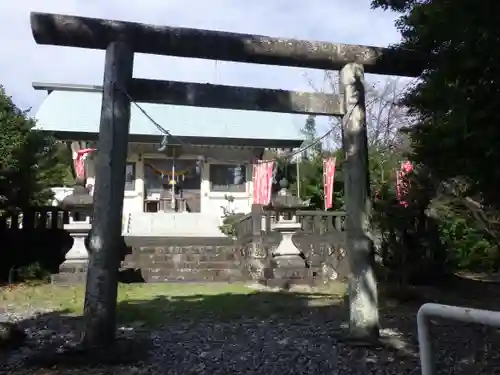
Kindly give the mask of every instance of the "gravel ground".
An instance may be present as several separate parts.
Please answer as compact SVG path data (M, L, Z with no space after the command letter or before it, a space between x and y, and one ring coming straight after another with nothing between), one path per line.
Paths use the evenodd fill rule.
M343 342L336 333L339 329L338 319L327 314L305 314L299 317L276 316L266 320L254 318L241 318L229 322L199 321L195 323L180 322L150 331L137 324L119 328L119 336L136 340L145 339L151 343L147 355L142 361L128 365L101 367L70 367L36 368L26 364L26 358L49 348L53 350L69 342L76 342L81 330L81 321L77 318L63 317L46 312L15 314L3 314L0 320L17 321L28 334L28 344L23 347L0 357L0 373L16 375L23 374L202 374L420 374L419 362L416 350L414 314L409 311L384 311L384 326L383 335L391 340L397 348L388 345L378 348L353 347ZM439 339L436 350L442 374L492 374L500 370L498 355L500 347L496 333L477 327L435 322L433 336ZM484 342L490 343L490 347L483 351Z

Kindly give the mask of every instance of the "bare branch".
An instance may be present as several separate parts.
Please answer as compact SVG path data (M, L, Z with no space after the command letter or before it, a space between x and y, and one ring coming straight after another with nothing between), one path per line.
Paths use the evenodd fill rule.
M311 89L319 93L339 93L338 85L339 87L338 72L334 71L324 71L323 80L323 84L321 88L318 87L310 76L306 73L303 75ZM335 149L341 147L342 142L341 127L341 118L334 116L328 116L328 130L332 129L331 133L325 140L325 148L330 150ZM325 85L328 88L325 91Z
M369 146L377 148L393 148L398 144L402 144L401 136L399 132L399 128L411 126L411 122L406 110L399 104L403 94L409 84L404 87L399 79L389 77L380 82L371 82L366 84L366 114ZM303 75L312 89L317 92L325 93L325 85L329 92L338 93L338 73L333 71L324 71L323 87L319 88L317 84L306 74ZM328 140L332 147L341 147L341 122L339 118L331 117L329 120L329 126L334 129L331 134Z

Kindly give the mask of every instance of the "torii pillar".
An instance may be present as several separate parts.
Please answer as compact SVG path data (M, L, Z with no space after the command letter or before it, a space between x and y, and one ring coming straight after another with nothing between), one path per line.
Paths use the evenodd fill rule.
M85 325L83 343L92 346L98 344L104 346L115 339L118 272L124 245L121 235L126 163L128 144L131 103L126 93L129 85L132 80L134 53L127 45L121 42L111 42L106 49L102 103L97 156L95 166L94 208L92 228L88 241L89 261L84 309Z

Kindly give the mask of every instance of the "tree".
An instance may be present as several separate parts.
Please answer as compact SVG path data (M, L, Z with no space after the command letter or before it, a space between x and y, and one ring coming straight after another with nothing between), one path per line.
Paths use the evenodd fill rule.
M302 134L306 137L305 141L302 147L306 147L310 146L311 147L304 152L307 157L315 157L313 156L321 155L322 151L322 143L317 141L318 137L315 118L313 115L307 117L304 127L301 130Z
M410 85L411 81L407 83L398 78L389 77L384 80L370 83L365 82L366 102L366 114L368 145L370 152L385 152L393 150L400 151L408 148L408 137L399 130L409 127L413 122L401 100L406 89ZM339 79L337 72L325 71L323 81L323 87L319 87L306 75L305 77L312 89L317 92L339 93L338 83ZM339 149L342 145L341 118L337 117L330 117L329 122L331 133L329 137L323 143L327 145L326 149Z
M405 107L400 103L406 86L400 79L388 78L382 81L366 85L366 114L371 184L373 193L379 192L384 184L388 181L403 158L403 154L408 150L408 136L400 132L401 129L411 126L412 122ZM311 159L301 164L301 170L304 169L303 178L307 176L312 184L304 183L301 190L309 190L302 192L303 196L312 198L312 202L322 202L314 194L319 194L320 188L314 186L323 179L319 176L314 178L309 176L322 170L321 161L315 161ZM330 117L331 135L326 150L336 154L339 166L336 172L336 181L342 181L342 170L341 161L343 156L341 150L342 145L341 118ZM305 76L314 91L338 93L338 76L335 72L324 71L323 87L318 87L309 77ZM307 122L302 132L306 135L310 134ZM335 192L344 190L335 183ZM343 201L342 197L336 196L337 204Z
M415 161L425 164L437 178L444 180L465 177L468 181L471 194L477 194L484 202L500 209L500 197L498 193L500 185L500 169L484 167L496 165L500 157L500 150L497 146L500 141L498 102L500 70L497 62L500 57L498 42L500 35L500 26L491 14L500 9L498 3L487 1L458 0L402 1L376 0L373 5L403 12L398 24L403 40L397 48L407 48L429 57L419 81L405 96L404 101L417 123L410 132Z
M324 209L323 163L323 158L331 155L337 157L337 165L335 173L334 186L333 206L335 210L342 210L344 207L344 200L343 196L344 184L342 169L343 161L343 154L341 149L334 152L325 151L312 157L302 158L296 161L300 170L300 183L298 186L296 175L297 165L290 166L289 170L294 172L290 179L291 183L291 189L292 193L297 194L304 200L308 200L310 204L310 209ZM296 191L299 187L300 191Z
M5 208L22 208L29 205L42 204L47 204L53 195L49 188L64 183L71 171L71 153L64 145L57 142L50 136L34 129L35 121L27 116L27 112L16 107L12 100L5 92L2 86L0 86L0 207Z
M402 12L397 24L402 36L402 42L394 48L406 48L428 57L419 82L407 92L403 100L416 124L409 131L414 161L427 167L435 180L442 182L440 195L461 202L461 206L466 207L487 236L500 246L500 232L497 224L500 213L500 169L495 167L500 157L500 135L498 106L500 70L497 62L500 56L498 41L500 37L500 26L492 15L500 6L492 1L477 2L470 0L373 0L372 6Z
M405 90L413 88L411 84L404 85L400 79L388 78L376 84L367 85L366 94L366 105L369 151L369 160L371 184L374 197L373 236L385 271L403 283L410 282L431 282L446 274L450 261L456 266L476 264L487 265L492 264L492 259L486 259L484 249L491 235L485 237L478 232L478 228L470 219L470 213L456 207L457 200L436 192L438 185L427 167L421 168L412 176L411 205L403 208L395 199L395 174L402 160L411 154L411 138L401 130L413 128L416 118L412 117L402 100L405 96ZM302 194L322 206L322 190L319 186L321 179L321 164L308 162L301 169L306 170L301 174L308 179L301 185ZM325 91L338 92L337 77L333 72L325 72L325 82L329 90L318 89L310 80L311 86L317 91ZM332 119L333 144L338 148L341 144L341 125L339 120ZM429 270L427 280L422 280L419 270L422 266ZM482 221L482 225L492 234L491 223ZM484 217L479 210L475 216ZM471 245L471 241L477 240L477 244ZM338 168L341 178L342 166ZM459 231L468 235L461 236ZM341 190L336 185L336 192Z

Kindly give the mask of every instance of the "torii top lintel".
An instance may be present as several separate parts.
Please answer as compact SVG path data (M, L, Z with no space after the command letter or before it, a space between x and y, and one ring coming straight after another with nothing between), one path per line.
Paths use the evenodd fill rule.
M130 22L45 13L32 12L30 17L32 31L35 41L40 44L96 49L106 49L110 42L123 41L130 45L134 52L161 55L274 65L330 70L338 70L348 63L354 62L362 64L367 73L407 76L413 77L420 75L425 60L411 52L378 47L278 38L264 36L188 28L161 26Z

